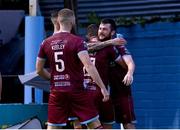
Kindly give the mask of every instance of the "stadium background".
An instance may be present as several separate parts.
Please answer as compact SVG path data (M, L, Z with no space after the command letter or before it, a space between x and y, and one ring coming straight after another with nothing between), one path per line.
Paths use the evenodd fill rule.
M180 28L179 18L180 6L180 0L154 0L150 1L146 0L136 0L132 1L128 0L114 0L110 1L106 0L77 0L77 14L79 26L78 31L80 35L85 36L86 31L84 27L89 23L96 22L101 18L108 17L116 19L119 25L118 32L123 34L126 39L127 39L128 43L127 47L132 53L136 65L136 69L134 77L134 83L132 87L135 105L135 110L137 118L137 128L180 128L180 101L179 103L180 95L180 79L179 81L180 73ZM28 105L16 104L13 103L23 103L23 87L15 76L3 76L3 93L0 108L1 109L0 114L0 125L8 124L7 125L16 123L31 117L36 114L43 120L45 120L46 104L42 105L36 104L32 107L32 103ZM0 45L0 58L1 59L0 68L2 75L15 75L24 74L24 17L23 17L17 31L8 43ZM40 13L45 19L45 25L46 37L52 33L52 25L50 24L49 17L52 10L56 9L60 9L64 7L64 0L39 0L40 9ZM24 16L28 14L28 1L24 2L17 0L13 1L9 0L0 2L1 7L0 14L6 10L19 10L24 11ZM9 5L8 2L16 2L16 6ZM47 102L46 94L44 92L44 102ZM24 6L17 5L18 2ZM4 33L0 31L0 36ZM0 27L5 25L0 24ZM7 61L7 56L9 57Z

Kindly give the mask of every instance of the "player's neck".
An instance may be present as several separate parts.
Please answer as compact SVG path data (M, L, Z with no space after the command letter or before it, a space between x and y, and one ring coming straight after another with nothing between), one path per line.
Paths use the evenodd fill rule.
M64 27L66 26L61 26L60 28L60 32L69 32L70 34L72 27L68 26Z
M70 33L72 31L68 30L61 30L58 32L66 32Z
M58 33L59 31L60 30L54 29L54 34Z

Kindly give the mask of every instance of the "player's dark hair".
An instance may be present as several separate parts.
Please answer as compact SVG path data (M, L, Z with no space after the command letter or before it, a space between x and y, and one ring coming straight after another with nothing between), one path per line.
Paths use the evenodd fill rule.
M54 25L57 21L58 15L58 10L53 10L55 11L51 12L51 20Z
M93 36L97 37L98 33L98 26L95 24L90 24L87 28L87 37L92 37Z
M51 18L57 18L58 16L58 10L55 10L51 12Z
M106 19L102 19L101 22L103 24L110 24L111 26L111 30L117 31L116 30L116 24L114 20L109 18L104 18Z

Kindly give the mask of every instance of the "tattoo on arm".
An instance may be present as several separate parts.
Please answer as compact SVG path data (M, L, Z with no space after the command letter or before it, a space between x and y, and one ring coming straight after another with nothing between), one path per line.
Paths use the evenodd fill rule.
M93 43L89 43L88 47L88 51L96 51L104 48L108 46L113 44L111 40L107 40L109 41L99 42Z

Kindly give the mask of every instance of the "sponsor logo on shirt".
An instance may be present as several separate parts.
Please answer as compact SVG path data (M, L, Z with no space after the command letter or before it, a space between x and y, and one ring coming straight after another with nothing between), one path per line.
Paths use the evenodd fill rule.
M54 86L57 87L61 87L70 86L72 84L70 82L66 81L61 81L59 82L54 82Z
M69 74L65 74L61 75L54 75L54 80L69 80L70 78Z

